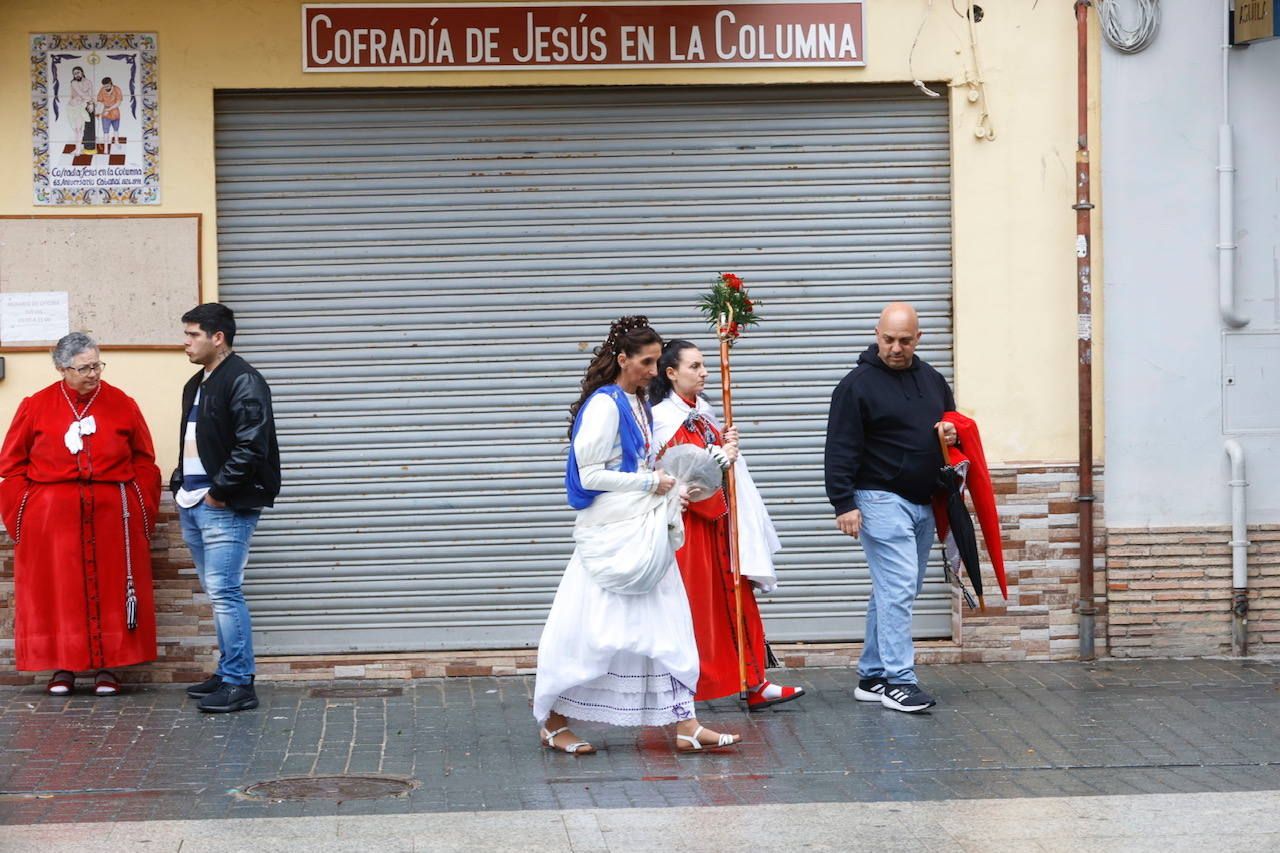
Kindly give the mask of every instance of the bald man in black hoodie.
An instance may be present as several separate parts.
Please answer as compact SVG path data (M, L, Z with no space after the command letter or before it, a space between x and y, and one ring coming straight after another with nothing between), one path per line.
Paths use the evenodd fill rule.
M938 441L939 428L948 444L956 444L955 426L941 421L943 413L955 409L954 395L943 376L913 354L921 337L916 309L905 303L891 303L883 309L876 330L876 343L860 355L857 366L839 383L832 396L825 449L825 485L840 531L862 541L870 569L873 588L868 604L864 650L860 660L856 699L911 713L927 710L937 702L917 685L911 630L912 608L923 582L928 555L936 534L930 501L943 463Z

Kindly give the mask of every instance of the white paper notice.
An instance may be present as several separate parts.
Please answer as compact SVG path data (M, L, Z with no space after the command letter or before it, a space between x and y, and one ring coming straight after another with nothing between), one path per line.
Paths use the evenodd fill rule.
M69 333L68 292L11 292L0 294L0 344L10 345L55 341Z

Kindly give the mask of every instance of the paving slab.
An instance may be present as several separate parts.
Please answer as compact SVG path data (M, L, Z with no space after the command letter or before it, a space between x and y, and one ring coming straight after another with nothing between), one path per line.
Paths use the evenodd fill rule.
M260 819L350 819L454 813L507 815L541 811L572 816L546 825L579 849L603 849L607 830L574 814L710 807L999 800L1020 801L1023 816L1041 800L1114 795L1152 797L1280 790L1280 662L1200 660L974 664L921 667L921 680L941 703L929 714L905 715L853 700L856 672L841 668L779 671L774 680L805 686L808 696L752 715L731 699L701 705L699 717L709 725L743 733L743 745L737 751L702 755L675 754L671 731L581 725L577 730L600 748L598 755L575 757L540 749L530 711L531 677L429 679L409 682L262 683L258 710L229 715L201 715L179 687L143 687L118 697L49 697L36 687L0 688L0 826L217 820ZM301 799L251 797L254 782L320 774L363 774L406 781L410 787L398 797ZM897 832L937 834L927 811L885 815ZM1018 842L1025 819L993 815L984 838ZM1038 819L1080 823L1055 811Z

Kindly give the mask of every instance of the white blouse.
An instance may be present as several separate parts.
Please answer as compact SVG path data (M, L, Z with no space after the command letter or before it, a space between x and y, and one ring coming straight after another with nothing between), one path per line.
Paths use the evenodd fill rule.
M622 457L619 412L616 402L606 394L597 394L590 398L584 408L578 432L573 441L573 446L582 486L587 490L611 492L629 491L654 492L658 484L658 477L651 467L651 457L638 459L636 473L620 472ZM633 394L626 394L634 411L639 408L638 398ZM647 433L649 425L645 424L641 431Z

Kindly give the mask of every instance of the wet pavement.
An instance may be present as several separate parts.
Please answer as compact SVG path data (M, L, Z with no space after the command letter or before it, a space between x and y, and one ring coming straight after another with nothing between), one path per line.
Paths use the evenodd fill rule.
M675 755L670 731L577 726L602 752L578 758L539 748L529 708L532 678L452 678L406 682L266 683L259 685L260 709L229 715L201 715L179 687L145 687L115 698L49 697L38 688L0 688L0 825L465 813L508 813L678 809L682 807L921 802L1280 791L1280 662L1176 659L1138 662L977 664L921 667L921 682L941 703L929 714L905 715L853 700L856 673L843 668L777 671L774 681L804 685L807 697L751 715L730 699L699 707L702 722L744 734L740 750L709 755ZM256 783L287 777L373 775L379 783L407 782L408 789L395 795L360 800L359 780L344 779L322 799L290 799L246 793Z

